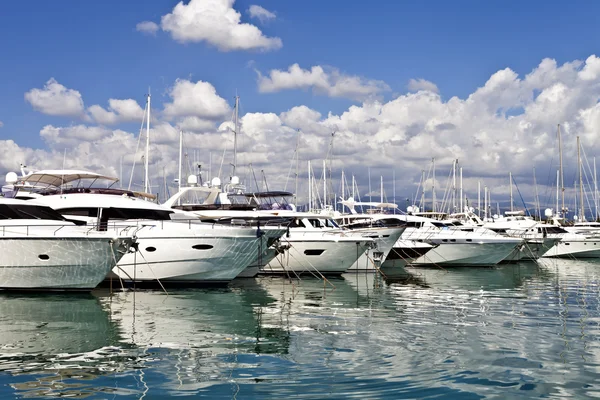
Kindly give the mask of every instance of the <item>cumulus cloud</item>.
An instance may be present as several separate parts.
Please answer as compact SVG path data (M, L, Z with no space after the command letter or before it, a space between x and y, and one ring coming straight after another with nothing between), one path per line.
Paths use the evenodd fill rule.
M251 190L262 189L262 183L255 184L249 163L257 176L262 169L271 188L284 188L291 160L298 141L301 164L300 199L306 199L306 163L312 159L317 177L321 171L320 162L329 150L329 142L334 141L332 161L335 177L343 167L348 175L355 174L362 193L366 193L366 166L370 166L373 177L383 175L387 193L390 199L392 170L396 171L398 195L406 198L414 195L423 169L427 170L434 156L438 170L436 186L441 197L452 160L458 158L464 168L465 189L470 199L476 198L478 181L492 189L494 200L508 197L508 171L512 173L525 200L533 199L532 168L536 167L540 195L552 192L557 160L556 124L562 125L566 181L576 174L576 136L580 136L588 157L593 157L600 143L600 75L594 71L600 60L593 55L584 61L574 61L560 65L550 59L544 59L528 75L520 76L510 69L501 69L493 74L466 98L444 98L429 89L405 94L387 102L371 99L338 113L323 114L302 104L280 113L256 112L241 115L241 131L238 136L238 172ZM151 167L153 181L162 182L163 176L174 177L177 171L178 129L186 123L198 133L185 133L187 161L183 165L201 164L215 175L223 164L221 178L227 177L226 166L231 162L233 141L229 107L209 83L183 81L182 94L175 90L179 81L173 87L172 101L163 113L170 121L160 120L152 126ZM0 169L16 169L21 162L38 167L56 167L62 165L63 152L66 147L68 167L88 168L107 173L118 168L122 156L125 170L129 171L134 161L141 163L142 149L136 150L137 138L134 134L102 127L81 125L58 127L49 125L40 132L47 144L48 150L36 150L20 146L13 141L0 141ZM188 108L183 99L195 98L198 83L204 98L207 93L213 96L212 106L195 104ZM575 191L568 183L567 198ZM141 171L133 177L141 182Z
M423 90L428 91L435 93L439 93L438 87L434 83L424 79L421 78L417 79L410 79L408 85L408 91L415 92Z
M250 17L258 19L260 22L264 23L268 21L276 18L276 14L258 5L251 5L248 10L248 15L249 13Z
M343 74L338 69L330 67L314 66L310 69L303 69L297 64L293 64L286 70L279 70L275 69L271 70L267 76L262 75L258 70L258 90L262 93L269 93L295 89L312 89L315 93L322 94L332 97L342 97L360 101L375 97L386 91L391 90L385 82L376 80L369 80L356 76Z
M150 21L144 21L137 24L136 25L136 30L143 33L151 35L155 35L159 28L158 24L154 22Z
M172 102L165 103L163 113L167 118L196 116L195 117L212 120L222 118L230 112L230 108L227 102L217 94L216 90L212 84L202 81L193 82L183 79L178 79L170 90L168 95L172 98Z
M84 111L84 104L81 95L79 91L67 88L58 82L53 78L50 78L42 89L35 88L25 93L25 100L31 104L33 108L47 115L60 116L69 116L73 117L82 116Z
M280 38L267 36L258 28L254 25L241 22L241 14L233 8L235 0L191 0L187 5L180 1L171 12L161 17L160 28L170 34L173 39L183 43L193 43L204 42L216 47L221 51L256 50L265 51L276 50L282 47L282 42ZM147 33L156 31L159 25L145 21L138 24L137 29ZM271 13L259 6L262 10L261 18L268 18L265 13Z
M100 124L107 125L112 125L123 122L141 121L143 116L144 111L136 101L132 99L109 99L109 106L107 110L98 105L94 105L88 108L88 112L93 120Z

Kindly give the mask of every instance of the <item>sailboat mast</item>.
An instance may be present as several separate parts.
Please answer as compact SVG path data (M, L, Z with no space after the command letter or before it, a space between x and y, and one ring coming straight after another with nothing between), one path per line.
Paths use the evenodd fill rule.
M565 201L564 197L565 193L564 183L563 168L562 144L560 129L560 124L558 124L558 132L559 154L559 165L560 179L561 201L561 206L562 206L560 215L566 219Z
M311 162L312 161L308 160L308 207L308 211L310 212L312 208L312 190L311 171Z
M323 208L324 210L327 206L327 187L326 160L323 160Z
M452 205L453 209L452 212L456 212L456 160L453 160L453 170L452 168L453 176L453 185L452 190L453 188L452 199Z
M512 212L514 211L513 206L513 187L512 182L513 184L512 176L512 172L509 172L509 178L510 196L510 211Z
M478 217L481 218L481 183L482 182L478 181L478 200L477 204L478 212Z
M296 168L295 185L294 200L294 204L297 205L298 188L299 170L299 154L300 134L300 129L298 129L297 134L296 155Z
M232 176L235 176L236 172L237 162L237 137L239 129L239 96L236 95L235 99L235 103L234 126L234 141L233 164L233 169Z
M584 203L583 196L583 188L582 167L580 151L580 138L581 137L577 136L577 145L578 163L579 175L580 207L580 220L581 222L585 221Z
M557 170L556 177L557 177L556 196L556 212L558 217L560 217L559 206L559 197L560 185L560 181L559 170Z
M181 191L182 182L181 184L182 176L182 163L183 143L183 134L182 130L180 130L179 141L179 154L178 175L178 191Z
M341 173L341 197L343 201L345 198L345 181L344 170L342 170Z
M484 220L486 220L488 216L488 189L486 185L484 188Z
M383 203L384 201L383 184L383 176L380 176L380 203ZM381 209L381 212L383 212L383 206Z
M536 212L538 219L541 219L541 213L540 209L539 196L536 177L535 167L533 167L533 177L535 192Z
M435 189L436 175L435 158L432 158L433 177L432 184L432 212L434 212L435 214L436 208L436 196Z
M421 191L422 189L421 204L422 210L425 211L425 186L424 188L425 182L425 171L423 170L422 169L421 186L422 186Z
M149 158L150 136L150 117L151 97L150 92L147 96L147 108L146 141L145 164L145 172L144 193L150 193L149 176Z
M594 172L594 194L595 214L595 221L599 220L598 219L598 195L597 180L596 167L595 156L593 160Z
M460 212L464 212L463 201L463 170L461 166L459 170L460 174L460 182L459 180L460 188L460 208Z

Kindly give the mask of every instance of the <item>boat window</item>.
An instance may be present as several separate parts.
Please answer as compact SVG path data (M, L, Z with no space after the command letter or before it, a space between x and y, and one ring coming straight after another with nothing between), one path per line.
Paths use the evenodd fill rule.
M138 209L120 208L104 208L102 211L102 217L107 220L116 219L141 219L164 220L170 220L170 215L174 212L166 210ZM64 215L75 216L92 217L96 218L98 215L98 207L81 207L79 208L67 208L59 210L60 213Z
M332 219L326 219L328 220L324 220L325 224L326 227L333 228L339 228L339 225Z
M472 239L466 239L467 242L472 242Z
M432 222L434 221L430 222L435 226L441 228L447 227L447 225L443 223L439 222Z
M423 222L421 221L407 221L406 223L406 227L409 228L420 228L423 226Z
M310 218L312 219L308 219L309 222L313 227L318 228L322 227L322 224L320 219L314 219Z
M66 219L61 215L49 207L36 205L8 204L0 204L0 219L30 219L53 220L63 221Z
M304 253L305 255L316 256L320 255L326 250L320 249L307 249L309 250L305 250Z

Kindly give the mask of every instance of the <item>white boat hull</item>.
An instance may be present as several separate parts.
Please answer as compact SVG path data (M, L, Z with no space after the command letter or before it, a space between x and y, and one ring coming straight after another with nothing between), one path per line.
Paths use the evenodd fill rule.
M0 238L0 288L6 289L77 290L90 290L96 287L106 276L129 248L132 242L131 238L112 238L105 235L101 237L52 237L48 238L38 237L8 238L4 237Z
M548 258L552 257L557 258L600 258L600 238L590 238L592 239L581 237L583 238L564 238L553 246L550 250L543 255L543 257Z
M259 238L255 228L226 228L198 229L190 231L185 228L178 230L176 225L164 230L143 229L138 232L139 252L125 255L114 269L112 277L116 277L128 282L147 282L159 280L164 283L226 283L232 280L255 261L267 249L268 245L285 233L284 229L260 229L265 234Z
M395 244L406 228L366 228L350 231L349 234L354 233L359 236L374 239L375 247L364 252L351 266L347 271L369 271L373 272L377 270L379 265L382 265Z
M416 266L426 266L430 265L441 266L482 266L495 265L507 258L515 249L518 244L512 241L506 242L490 242L440 243L436 240L431 241L435 244L438 244L438 246L412 262L411 265Z
M286 244L290 246L261 269L260 273L265 274L290 272L297 274L305 273L324 274L341 274L354 264L367 249L372 240L363 240L344 236L334 237L317 233L318 238L313 238L302 236L295 238L293 233L290 238L283 237L281 240L282 244Z

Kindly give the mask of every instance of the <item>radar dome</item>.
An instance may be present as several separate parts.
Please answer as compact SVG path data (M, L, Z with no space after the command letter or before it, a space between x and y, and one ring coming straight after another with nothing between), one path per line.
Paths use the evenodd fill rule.
M547 208L544 213L545 217L548 217L549 218L553 216L553 210L551 208Z
M240 182L240 180L238 176L232 176L231 179L231 184L234 185L238 185Z
M221 182L220 178L216 177L214 178L213 178L211 182L211 186L215 187L219 187L221 186Z
M18 175L14 172L8 172L6 175L6 180L5 178L6 183L11 184L13 184L17 182L18 180Z
M411 213L413 212L413 208L412 206L408 206L407 209L407 213Z
M196 175L189 175L187 181L189 185L193 186L197 184L198 183L198 179Z

